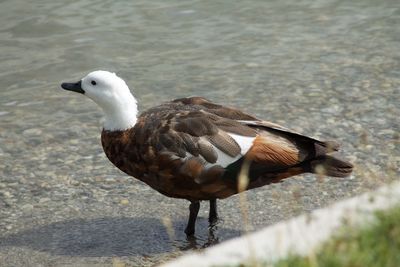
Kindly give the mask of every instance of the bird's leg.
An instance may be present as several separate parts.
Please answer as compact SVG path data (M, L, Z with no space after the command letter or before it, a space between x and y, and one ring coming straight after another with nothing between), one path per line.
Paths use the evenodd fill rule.
M185 230L186 235L190 236L194 234L195 232L195 224L199 210L200 206L200 202L198 201L192 201L189 207L190 214L187 226Z
M210 205L209 220L210 226L211 226L215 225L218 220L217 207L216 199L212 199L214 200L210 200Z

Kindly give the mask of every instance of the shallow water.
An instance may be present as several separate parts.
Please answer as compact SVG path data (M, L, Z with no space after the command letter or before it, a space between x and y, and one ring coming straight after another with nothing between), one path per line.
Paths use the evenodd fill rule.
M400 73L400 4L396 1L310 1L228 1L94 1L82 0L67 4L44 0L29 3L19 0L0 1L0 261L12 266L97 264L124 263L131 265L152 265L180 254L187 249L200 248L240 235L244 228L237 196L220 202L220 214L223 220L211 233L207 228L207 202L202 205L196 238L187 241L183 233L188 213L186 201L166 198L115 169L104 157L99 140L101 112L89 99L60 90L59 83L79 79L91 70L102 69L114 71L124 78L139 101L142 110L163 101L183 96L200 95L218 102L240 107L258 116L321 139L334 139L343 144L343 155L356 164L355 176L343 180L328 178L321 181L308 175L247 193L251 226L256 229L376 187L399 177ZM165 227L164 220L171 221L171 227Z

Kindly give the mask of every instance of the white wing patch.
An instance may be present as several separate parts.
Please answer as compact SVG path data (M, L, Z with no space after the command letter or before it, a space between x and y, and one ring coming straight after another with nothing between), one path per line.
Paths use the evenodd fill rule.
M215 165L219 165L225 168L226 167L240 158L244 155L246 154L253 144L255 137L250 137L242 136L230 133L228 133L236 142L240 147L242 152L238 155L234 157L230 156L226 154L215 146L213 146L214 150L216 151L218 156L217 161L216 163L207 163L205 168L210 167L211 167Z
M248 137L235 134L229 133L228 133L236 142L240 147L241 149L241 155L245 155L252 146L254 141L256 137Z

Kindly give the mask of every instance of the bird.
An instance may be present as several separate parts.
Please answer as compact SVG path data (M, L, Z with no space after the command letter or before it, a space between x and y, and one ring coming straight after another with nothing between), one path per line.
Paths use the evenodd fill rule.
M345 177L351 174L353 167L351 163L337 157L333 153L339 150L339 144L334 141L321 141L288 129L280 125L260 119L237 108L218 104L199 96L185 97L162 103L139 114L136 100L125 81L114 73L97 69L76 82L65 82L61 84L62 88L88 97L100 106L105 116L101 137L102 146L106 156L121 171L143 182L165 196L190 200L188 222L184 231L187 236L193 236L201 201L209 201L210 207L208 219L211 227L220 219L217 212L217 199L223 199L247 190L279 182L286 178L305 173L312 173L334 177ZM238 185L240 172L246 164L247 168L245 188L240 189Z

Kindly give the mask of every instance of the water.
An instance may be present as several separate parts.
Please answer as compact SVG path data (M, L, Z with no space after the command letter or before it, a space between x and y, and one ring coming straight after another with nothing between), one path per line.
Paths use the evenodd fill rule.
M396 1L270 1L93 1L84 0L64 3L45 0L30 2L18 0L0 1L0 260L14 266L110 263L117 260L133 265L151 265L182 253L187 249L200 248L240 235L243 229L237 196L220 202L220 213L223 220L213 232L207 231L207 202L202 205L196 238L187 240L183 233L188 213L186 201L166 198L115 169L104 157L99 140L101 115L99 109L86 98L60 90L61 81L75 81L93 70L102 69L114 71L124 78L139 101L139 108L143 110L163 101L183 96L200 95L218 102L240 107L258 116L284 125L295 130L324 139L334 139L343 144L344 155L356 164L355 176L347 180L327 179L321 182L309 175L253 191L248 194L251 225L256 229L376 187L397 178L399 173L400 29L400 4ZM164 218L170 218L174 234L171 238L162 222Z

